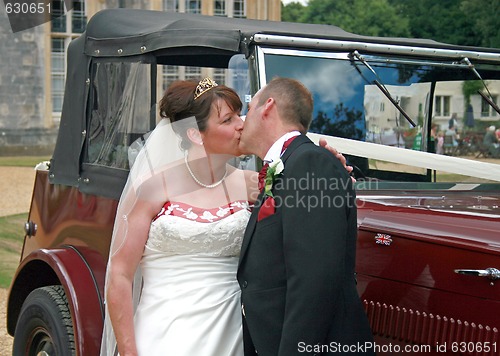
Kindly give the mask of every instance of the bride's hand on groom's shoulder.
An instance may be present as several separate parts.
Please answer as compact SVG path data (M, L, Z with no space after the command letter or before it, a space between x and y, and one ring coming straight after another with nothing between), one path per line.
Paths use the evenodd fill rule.
M336 149L328 144L325 138L320 138L319 141L319 146L324 148L326 149L336 157L341 163L349 174L353 171L353 167L347 164L345 156ZM356 180L355 178L351 176L352 181L355 182Z

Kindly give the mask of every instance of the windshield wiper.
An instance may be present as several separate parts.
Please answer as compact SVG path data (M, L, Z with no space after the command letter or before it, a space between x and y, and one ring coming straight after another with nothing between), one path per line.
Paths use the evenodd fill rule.
M400 105L398 101L393 98L389 91L382 82L382 80L375 71L359 53L356 49L348 55L352 59L354 58L360 61L364 65L375 75L377 79L370 83L374 83L379 89L389 100L398 110L413 127L417 126L415 123ZM360 70L355 66L356 69L364 79L368 82L368 80L362 75Z
M378 80L374 80L373 83L377 85L377 86L380 90L391 102L400 112L414 128L416 125L415 123L404 110L395 99L393 99L391 95L386 88L386 87L381 84Z
M475 67L466 56L462 61L463 62L467 65L480 80L482 83L488 94L488 97L486 94L479 90L477 91L480 96L499 114L500 114L500 108L494 102L492 98L492 96L485 82L475 68Z

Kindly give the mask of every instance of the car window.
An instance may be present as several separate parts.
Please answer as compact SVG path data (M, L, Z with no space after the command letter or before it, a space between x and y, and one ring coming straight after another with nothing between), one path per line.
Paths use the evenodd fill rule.
M498 100L496 93L500 92L500 69L485 65L474 66L484 79L480 80L467 65L448 61L430 61L370 55L358 59L351 53L329 53L305 51L290 51L265 48L263 52L265 76L268 82L275 76L293 77L301 81L312 91L314 100L314 112L310 132L350 139L411 151L430 152L439 160L438 155L455 157L467 160L462 162L451 162L457 166L453 173L439 170L440 164L432 164L432 156L426 156L430 166L421 163L413 164L411 155L407 152L408 161L398 162L382 159L373 155L362 156L348 155L349 163L355 165L360 177L385 181L422 182L447 182L492 183L497 181L481 177L456 174L469 161L479 161L494 164L498 168L500 158L486 152L483 143L485 133L491 126L500 127L500 116L478 92L491 94L493 102ZM450 137L452 129L455 135ZM453 128L448 127L453 121Z
M150 100L151 96L151 64L137 62L133 63L128 62L96 62L93 69L93 88L92 107L88 129L88 142L86 162L92 165L99 165L116 168L129 169L129 146L144 134L150 130L150 123L149 119L151 110Z

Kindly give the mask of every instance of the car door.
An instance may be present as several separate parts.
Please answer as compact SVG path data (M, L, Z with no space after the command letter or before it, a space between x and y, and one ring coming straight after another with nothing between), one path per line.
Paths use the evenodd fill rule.
M416 196L396 196L376 196L360 197L358 215L358 240L357 259L358 289L367 311L377 342L382 343L427 345L436 350L440 347L450 351L476 352L481 348L498 346L500 322L500 281L496 281L500 267L500 222L498 214L498 197L486 201L481 209L489 213L474 213L474 205L470 198L455 199L456 206L452 198ZM489 271L491 276L479 276L477 271Z

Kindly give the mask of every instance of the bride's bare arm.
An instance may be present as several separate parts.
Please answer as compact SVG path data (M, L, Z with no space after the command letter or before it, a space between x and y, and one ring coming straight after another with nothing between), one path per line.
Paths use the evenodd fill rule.
M152 219L160 210L161 202L153 197L153 192L159 190L151 183L149 188L141 191L140 198L133 193L122 198L120 204L125 205L129 204L129 208L119 211L115 224L115 229L110 253L112 257L108 266L108 273L106 289L106 301L110 318L115 335L120 356L137 355L134 325L134 311L132 295L134 275L142 257ZM145 190L153 191L144 195Z

